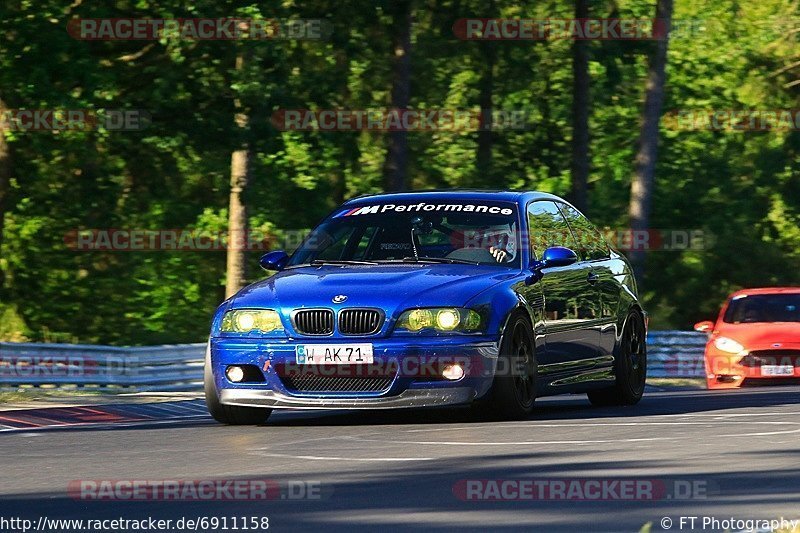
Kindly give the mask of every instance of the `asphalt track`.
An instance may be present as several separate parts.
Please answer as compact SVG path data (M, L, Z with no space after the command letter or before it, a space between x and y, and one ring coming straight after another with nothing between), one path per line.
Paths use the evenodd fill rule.
M701 529L701 519L800 519L800 392L798 386L727 391L668 391L648 393L638 407L593 409L582 396L539 399L535 416L520 422L471 422L464 413L451 411L333 412L284 412L274 415L265 427L227 427L216 424L203 414L201 401L180 402L131 411L116 406L85 417L69 410L58 416L42 412L4 412L0 434L0 517L67 519L162 519L269 516L270 531L430 530L639 531L649 522L653 531L663 531L662 519L669 517L672 531L721 531L709 525ZM272 480L282 488L267 500L163 501L86 501L67 491L71 481L88 480ZM466 480L539 480L549 492L510 501L486 501L473 498L495 496L488 481L473 481L470 499L466 499ZM586 489L591 481L609 483L623 480L657 488L626 497L611 490L599 500L575 493L563 498L556 488L560 482ZM300 485L319 494L295 500L287 490L292 483L298 495ZM693 530L685 518L691 516L699 517ZM7 522L1 531L15 531Z

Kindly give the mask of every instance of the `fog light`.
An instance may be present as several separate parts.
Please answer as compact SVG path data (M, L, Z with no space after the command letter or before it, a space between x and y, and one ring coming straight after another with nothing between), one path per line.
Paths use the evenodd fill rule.
M449 380L457 380L461 379L464 375L464 370L460 364L452 364L445 367L442 373L443 377Z
M242 367L238 366L228 366L226 370L226 375L228 379L232 382L236 383L241 382L244 378L244 371Z

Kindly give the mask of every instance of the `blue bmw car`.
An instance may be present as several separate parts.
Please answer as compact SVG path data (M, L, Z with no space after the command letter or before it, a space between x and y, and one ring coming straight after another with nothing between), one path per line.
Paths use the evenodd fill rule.
M205 392L208 408L214 419L227 424L264 424L273 409L360 409L471 405L475 410L498 418L517 419L530 415L536 397L566 393L587 393L593 405L635 405L643 395L646 371L646 315L638 299L636 285L628 261L608 245L599 231L573 206L557 196L539 192L429 191L364 196L348 201L322 221L291 256L278 250L262 257L261 266L275 274L245 288L222 304L215 313L205 360Z

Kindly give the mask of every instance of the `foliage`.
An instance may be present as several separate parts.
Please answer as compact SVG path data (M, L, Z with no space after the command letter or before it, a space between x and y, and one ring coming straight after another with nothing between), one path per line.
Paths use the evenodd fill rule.
M254 166L248 197L253 226L280 235L292 229L309 228L347 196L380 191L387 136L379 132L280 132L269 123L275 109L364 109L389 107L391 79L388 2L345 3L322 0L251 3L231 1L122 0L112 9L99 3L13 0L0 4L0 97L10 109L147 109L153 122L143 131L4 132L13 153L13 177L0 260L6 278L0 290L0 338L41 340L60 336L85 342L140 344L203 340L211 313L224 294L225 252L78 252L69 248L64 236L78 229L225 229L235 97L251 110ZM704 229L715 237L706 250L653 252L649 255L644 291L656 327L684 327L713 314L726 293L741 286L800 283L800 139L795 131L753 132L676 131L665 124L657 169L652 227L660 229ZM477 160L477 132L411 132L409 136L411 187L473 187L536 189L564 195L569 192L571 51L569 40L478 43L454 38L452 23L462 17L567 18L573 10L569 2L417 0L414 4L411 99L414 108L479 109L482 81L490 74L495 109L524 109L529 128L491 132L491 165L482 167ZM797 69L781 69L797 60L797 32L781 31L779 21L798 20L797 5L786 0L744 3L731 0L688 0L676 4L675 21L702 21L670 42L666 109L797 109ZM628 200L649 41L599 41L591 43L591 167L588 215L603 227L626 228ZM83 41L70 38L65 26L72 17L230 17L324 18L334 32L325 41L194 41L168 37L158 41ZM645 18L652 16L652 1L622 0L591 5L594 17ZM248 55L245 72L234 73L234 59L240 50Z

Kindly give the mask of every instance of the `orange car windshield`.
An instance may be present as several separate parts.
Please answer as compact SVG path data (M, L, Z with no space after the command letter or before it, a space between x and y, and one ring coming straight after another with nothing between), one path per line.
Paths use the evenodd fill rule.
M796 294L764 294L740 296L731 300L723 318L724 323L759 323L782 322L800 322L800 293Z

